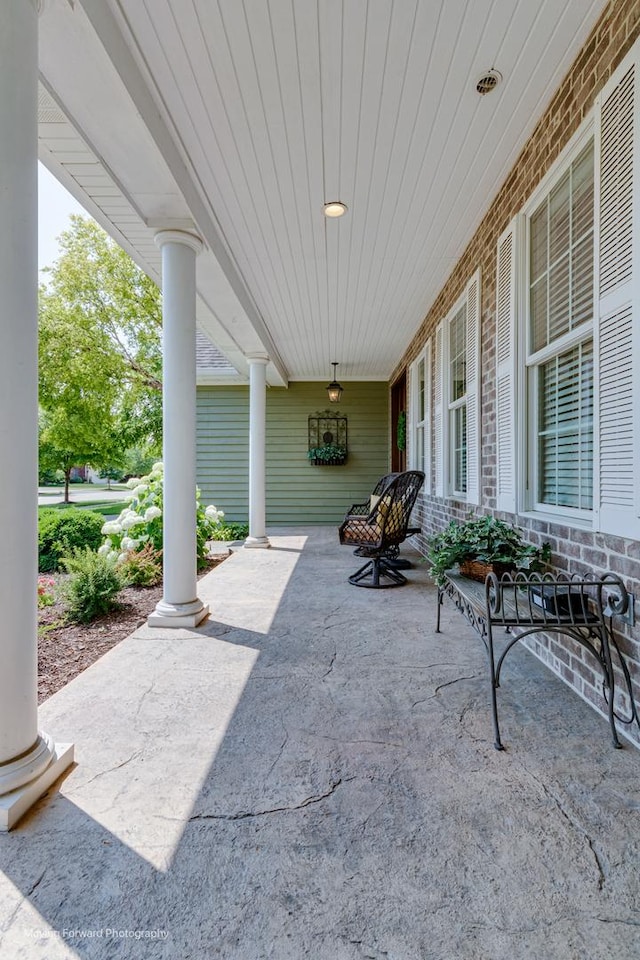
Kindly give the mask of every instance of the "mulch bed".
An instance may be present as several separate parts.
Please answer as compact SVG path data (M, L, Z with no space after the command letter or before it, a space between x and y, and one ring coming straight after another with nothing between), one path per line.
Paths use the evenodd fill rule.
M87 668L119 642L128 636L144 623L162 596L162 586L152 587L127 587L120 592L118 599L118 608L88 624L69 623L65 619L64 604L60 599L50 606L38 610L38 702L41 703L64 686L72 679ZM226 558L221 556L211 560L208 566L200 575L204 575ZM64 580L64 575L54 575L54 579L59 583Z

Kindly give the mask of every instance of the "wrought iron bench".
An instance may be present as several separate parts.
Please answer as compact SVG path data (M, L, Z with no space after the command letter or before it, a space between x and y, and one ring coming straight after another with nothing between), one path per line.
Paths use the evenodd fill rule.
M494 740L496 750L502 750L497 707L497 690L505 657L518 641L536 632L564 634L574 639L595 658L603 677L602 686L614 747L621 748L614 722L640 725L640 720L634 698L629 670L620 650L611 626L611 616L624 616L629 604L629 597L622 581L616 574L608 573L601 577L585 578L561 574L557 576L519 573L514 576L505 573L499 580L495 574L488 574L485 583L476 582L451 571L446 573L444 582L438 589L436 632L440 632L440 612L444 597L448 595L478 633L487 651L489 662ZM612 649L616 650L630 703L630 715L625 718L614 710L615 680L611 654ZM497 656L494 644L495 627L504 627L509 637L501 653Z
M393 553L408 536L411 514L415 501L424 481L424 474L420 471L408 471L394 475L383 487L378 499L355 505L349 510L339 530L340 543L357 547L360 555L367 558L367 562L349 578L349 582L358 586L377 588L399 586L406 583L407 579L395 566ZM378 487L387 479L382 477Z

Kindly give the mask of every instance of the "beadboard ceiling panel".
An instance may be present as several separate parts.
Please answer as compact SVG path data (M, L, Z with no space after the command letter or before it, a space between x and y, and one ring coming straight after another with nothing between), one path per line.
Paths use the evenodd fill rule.
M203 206L209 212L224 252L247 293L251 316L259 318L262 342L270 340L289 379L321 379L331 373L330 361L338 361L341 380L387 378L398 362L604 6L603 0L332 0L85 0L81 4L127 90L134 87L101 6L106 8L161 117ZM94 170L85 156L66 149L67 169L116 222L127 215L126 204ZM143 187L120 154L112 164L141 211L146 208ZM489 95L481 98L474 87L479 76L492 67L503 73L503 82ZM343 218L327 221L321 208L329 200L342 200L349 210ZM215 310L216 285L198 266L206 301ZM76 99L75 112L84 130L93 120ZM101 157L110 156L110 142L95 130ZM58 97L65 103L64 77L59 76ZM186 202L199 226L193 203ZM234 338L233 322L225 327Z

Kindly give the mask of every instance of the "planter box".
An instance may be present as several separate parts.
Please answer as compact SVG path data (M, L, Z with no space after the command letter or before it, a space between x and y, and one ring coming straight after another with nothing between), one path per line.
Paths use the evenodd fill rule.
M346 462L346 457L342 457L340 458L335 458L328 460L315 459L310 460L313 465L323 466L327 466L342 465Z
M588 598L579 591L571 591L570 585L553 585L542 584L529 587L530 598L532 603L538 606L544 611L556 617L571 617L583 620L588 610Z
M459 564L460 574L471 579L481 582L485 582L487 575L493 573L499 578L505 573L513 573L514 569L513 565L502 563L487 563L475 560L467 560Z

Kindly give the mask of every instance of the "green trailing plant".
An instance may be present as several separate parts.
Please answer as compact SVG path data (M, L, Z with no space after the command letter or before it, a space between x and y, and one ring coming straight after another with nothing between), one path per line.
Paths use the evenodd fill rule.
M396 443L398 451L404 451L406 448L406 415L405 411L400 411L398 415L397 426L397 436Z
M313 447L308 450L308 458L312 461L319 461L329 463L336 461L344 461L347 452L344 447L336 444L327 444L317 447Z
M96 550L102 541L102 528L104 521L102 515L92 511L73 508L62 510L51 508L44 508L39 511L38 528L39 571L45 573L55 571L61 568L62 557L70 554L74 549L87 547Z
M452 520L445 530L429 539L427 557L431 565L431 573L437 584L443 584L446 571L465 561L475 560L480 562L502 564L521 570L539 570L549 563L551 552L550 544L546 543L539 547L524 540L520 529L490 515L470 517L461 523Z
M68 619L75 622L86 623L111 611L117 604L117 596L123 585L122 576L116 565L115 561L87 547L83 549L76 549L68 556L63 559L64 566L70 575L64 589Z

